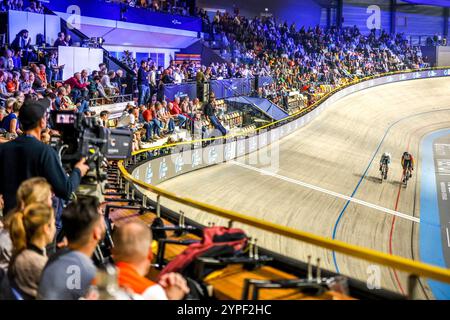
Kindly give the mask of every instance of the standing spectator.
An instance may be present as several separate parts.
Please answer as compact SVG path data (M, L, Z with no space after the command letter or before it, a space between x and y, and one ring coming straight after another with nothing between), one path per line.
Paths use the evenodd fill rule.
M88 71L85 69L84 68L81 72L80 83L83 84L87 84L89 87L90 81L88 75Z
M62 216L62 220L66 237L68 242L68 247L53 256L48 262L43 271L38 291L38 299L51 300L76 300L87 295L90 286L96 275L96 268L91 259L97 245L103 239L105 232L105 226L103 216L99 214L100 205L96 197L88 196L79 199L69 204L64 210ZM75 284L73 277L75 271L80 277Z
M142 59L141 64L141 65L138 71L137 82L139 94L138 105L146 105L148 102L150 98L150 90L149 86L148 77L147 61L143 60Z
M150 95L152 98L154 94L157 93L157 72L155 64L150 67L149 75L148 73L148 79L150 87Z
M200 101L204 101L204 89L206 80L205 75L203 71L203 68L200 68L197 73L196 75L197 91L197 97Z

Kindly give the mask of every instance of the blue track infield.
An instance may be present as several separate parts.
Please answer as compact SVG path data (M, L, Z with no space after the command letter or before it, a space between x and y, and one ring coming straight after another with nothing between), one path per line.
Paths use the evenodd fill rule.
M420 208L420 218L421 218L419 239L420 257L423 262L441 267L448 268L445 261L443 242L444 244L447 240L442 238L442 228L439 207L439 198L441 194L437 189L436 173L438 172L435 163L434 142L439 138L446 136L450 136L450 129L445 129L434 132L428 135L423 139L421 149L422 154ZM441 300L450 300L450 285L438 282L430 279L428 283L432 291L435 298Z

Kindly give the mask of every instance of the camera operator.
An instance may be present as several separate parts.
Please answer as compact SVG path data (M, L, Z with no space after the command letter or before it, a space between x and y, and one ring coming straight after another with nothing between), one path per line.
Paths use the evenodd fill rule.
M47 111L51 102L47 99L41 99L36 101L30 100L26 100L19 112L19 118L24 134L11 142L0 144L0 195L3 195L4 203L4 214L16 206L16 192L21 182L33 177L44 177L50 184L56 196L65 200L69 200L73 192L78 188L81 178L89 171L89 166L85 163L85 159L81 159L75 166L69 177L61 165L60 160L55 150L41 141L41 131L47 128Z

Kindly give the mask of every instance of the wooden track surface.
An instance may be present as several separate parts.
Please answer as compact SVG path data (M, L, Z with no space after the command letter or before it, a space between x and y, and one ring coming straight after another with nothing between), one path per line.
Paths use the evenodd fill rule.
M234 163L222 164L196 171L164 182L160 186L172 192L270 221L332 238L337 219L340 219L335 231L335 239L418 260L418 223L389 213L385 209L397 211L412 217L420 218L420 141L426 133L443 128L450 128L450 79L438 78L403 82L380 86L350 95L331 106L313 121L272 147L272 151L280 155L274 162L275 171L266 165L249 163L249 156ZM252 237L258 238L258 244L277 252L305 261L308 255L321 259L321 266L330 270L336 270L332 252L253 229L247 229ZM367 281L369 263L337 254L336 261L341 273ZM381 287L399 292L406 291L406 275L381 267ZM402 174L400 162L402 152L409 148L416 159L416 170L406 189L401 187L399 182ZM162 204L174 209L183 210L188 217L205 224L209 222L225 223L225 221L194 209L163 199ZM393 157L387 182L380 183L378 168L379 158L384 151L389 151ZM417 291L417 298L432 297L424 281ZM339 195L350 196L354 193L354 197L368 203L361 204L351 201L342 212L348 202ZM265 175L256 170L275 172L277 176ZM382 210L370 208L371 204L380 206ZM267 150L258 151L258 156L266 154ZM317 186L327 190L317 191ZM327 191L336 192L337 196Z

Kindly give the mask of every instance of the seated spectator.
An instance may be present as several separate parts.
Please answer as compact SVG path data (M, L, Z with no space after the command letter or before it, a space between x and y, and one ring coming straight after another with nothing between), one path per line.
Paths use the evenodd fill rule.
M30 72L24 69L22 69L21 75L22 81L21 81L19 86L19 90L25 94L33 93L34 91L33 87L34 79L34 75L32 76L31 77Z
M120 92L119 88L115 87L111 82L116 76L115 72L111 70L112 71L110 71L102 77L101 82L104 89L107 95L109 95L109 96L118 94Z
M112 85L118 89L118 92L120 95L124 95L125 94L125 90L127 86L127 85L123 76L123 70L120 69L116 71L116 76L112 79L111 80Z
M153 105L149 108L144 108L146 109L142 112L142 116L144 120L144 127L146 130L146 141L149 142L154 140L155 139L159 139L161 134L160 129L161 131L161 124L156 117L155 109Z
M108 102L109 101L110 101L107 94L106 93L102 84L101 83L101 79L98 75L93 77L93 82L90 83L89 87L89 91L91 98L106 98Z
M77 110L77 109L76 105L75 105L67 94L67 92L66 87L62 86L58 88L57 95L55 102L57 110Z
M138 119L139 115L139 109L133 105L132 104L128 104L118 122L117 127L127 128L131 129L135 127L137 119Z
M13 246L13 254L8 269L8 277L10 288L17 291L23 299L28 300L35 299L36 297L41 274L47 261L46 246L52 242L55 235L55 217L51 206L40 203L35 203L27 206L23 211L16 212L11 218L9 226L10 233Z
M2 64L4 69L8 71L12 71L14 68L13 52L11 49L7 49L2 57L0 57L1 64Z
M158 120L162 125L161 127L165 129L165 131L166 129L168 134L172 134L174 132L175 126L174 121L172 117L166 108L168 102L164 101L163 100L163 104L157 102L155 107L156 109L156 115Z
M65 37L65 44L66 42L67 46L71 46L73 45L73 41L72 41L70 33L69 35L68 33Z
M9 80L6 85L6 88L9 93L13 93L19 91L20 85L20 73L16 71L15 70L12 74L12 76Z
M36 91L41 91L45 90L47 86L47 82L45 73L44 71L44 76L41 75L41 71L39 67L35 64L31 64L30 69L31 67L31 72L33 75L34 80L33 83L33 89Z
M152 259L152 250L151 246L152 240L151 230L147 225L139 221L129 221L116 228L113 235L114 248L113 249L113 257L116 263L118 270L118 281L120 286L128 289L139 295L144 299L149 300L181 300L189 291L186 281L181 275L174 273L166 274L156 283L144 277L149 273Z
M70 45L66 42L65 34L64 32L60 32L59 31L58 36L57 40L54 43L53 47L66 46Z
M180 129L181 128L183 127L187 119L188 118L184 115L183 115L179 105L180 100L178 96L176 99L175 97L175 102L171 103L168 104L169 110L170 115L172 116L179 121L178 125Z
M15 50L12 58L15 70L20 70L22 67L23 51L21 50Z
M63 73L64 65L59 65L58 62L58 52L56 51L52 51L48 62L48 69L49 73L48 80L49 82L56 81L61 81L63 77Z
M22 105L16 99L13 104L12 112L11 112L2 120L1 124L1 128L12 134L17 135L22 133L20 126L18 117L20 109Z
M6 99L8 98L13 94L9 92L7 88L7 81L8 73L4 72L5 71L0 70L0 97Z
M43 87L46 88L48 85L47 77L46 66L44 64L40 64L39 67L39 71L37 75L42 82L43 83Z
M10 219L15 212L22 211L28 206L32 204L39 203L44 204L48 206L52 206L52 194L51 187L44 178L38 177L26 180L22 182L17 190L16 195L17 206L9 212L3 220L3 228L0 228L0 267L6 271L7 269L13 252L11 239L9 233Z
M67 249L63 249L59 252L50 258L42 273L41 280L39 286L37 298L47 300L76 300L86 296L96 274L96 268L91 258L99 242L103 239L105 232L105 227L104 220L100 212L98 199L91 196L80 198L76 201L69 204L64 210L62 216L62 221L65 233L68 243ZM74 278L75 273L80 278Z
M15 38L11 44L11 48L17 52L21 52L21 64L23 65L27 65L29 61L33 58L33 54L31 52L31 38L29 34L28 30L24 29L17 34Z
M72 90L71 91L72 96L75 103L77 103L83 100L86 100L89 94L89 90L88 88L89 82L83 83L82 82L82 77L80 72L76 72L71 78L67 79L64 83L64 85L69 84Z
M41 14L43 13L43 9L40 3L40 1L31 0L30 2L30 6L25 9L24 11L29 12L35 13L39 13Z

